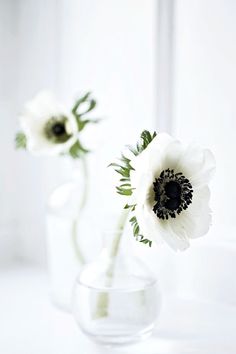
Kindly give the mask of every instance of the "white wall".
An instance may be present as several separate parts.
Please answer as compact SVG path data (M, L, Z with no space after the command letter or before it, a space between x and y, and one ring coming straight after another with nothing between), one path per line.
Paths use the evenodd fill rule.
M60 62L60 92L63 97L72 97L74 93L88 89L93 91L97 98L99 103L97 114L105 118L98 130L94 128L89 141L97 145L98 151L92 155L90 161L91 187L88 214L88 219L93 217L94 222L101 225L93 229L94 239L98 237L111 215L119 213L119 202L114 190L113 172L107 169L107 165L117 157L119 157L121 148L130 141L135 142L143 129L151 129L155 126L156 92L156 45L157 35L156 30L157 12L155 1L151 0L144 2L140 0L122 0L116 1L102 0L98 2L93 0L85 1L75 1L63 2L60 11L62 21L61 25Z
M217 163L217 172L212 185L213 226L210 232L210 238L218 237L222 239L229 238L235 240L235 202L236 198L235 177L236 169L235 165L236 135L236 48L236 2L232 0L190 0L177 0L175 18L175 55L174 110L173 131L181 139L194 139L200 143L211 148L216 155Z
M32 261L42 263L45 259L45 248L44 207L49 191L65 178L64 165L61 161L34 158L23 152L14 152L13 139L17 126L16 116L25 100L31 98L39 89L47 87L54 89L59 97L70 103L77 94L92 89L100 104L96 115L106 117L100 128L92 130L88 142L99 149L90 159L92 188L90 196L90 210L96 210L97 219L109 212L115 213L117 209L116 198L113 192L111 173L107 171L106 164L119 155L120 147L128 141L134 141L142 128L153 129L156 125L156 110L158 103L156 93L158 56L156 52L158 29L157 23L158 13L156 0L86 1L26 0L19 2L1 0L0 5L0 37L1 41L0 70L1 79L0 94L0 107L4 130L0 144L0 153L4 168L1 174L0 193L0 215L1 235L0 239L1 259L10 259L14 254ZM175 0L174 68L174 99L172 132L182 139L189 140L193 138L212 149L216 154L218 169L213 185L213 198L214 224L209 239L216 237L233 238L235 227L233 223L235 192L234 188L235 112L235 84L236 80L235 61L236 57L235 46L236 29L235 20L235 2L231 0L190 0ZM100 187L105 184L107 189L105 198ZM106 208L101 207L101 199Z
M8 261L14 257L15 247L15 235L14 231L17 224L16 211L14 203L17 190L15 186L15 177L18 171L14 163L14 149L11 143L14 135L15 117L16 112L15 107L15 95L17 88L17 83L15 79L17 72L17 64L14 59L17 54L17 33L15 23L17 15L17 6L15 7L11 1L0 1L0 41L1 45L0 50L0 116L1 128L0 151L1 168L0 187L0 263Z
M13 138L17 128L17 114L26 100L31 98L40 89L51 88L70 105L78 93L82 93L87 90L92 90L100 103L96 114L106 118L100 128L91 131L88 143L98 148L98 152L90 157L91 173L91 195L90 202L91 214L96 210L97 219L111 212L116 213L116 198L111 181L111 173L107 172L106 165L119 154L121 147L131 140L135 142L140 131L145 128L152 129L155 124L156 57L155 53L156 43L156 24L157 14L155 1L130 0L112 1L43 0L38 1L28 0L16 2L14 0L6 1L1 0L0 4L1 8L1 37L5 56L0 58L0 62L4 78L2 82L0 99L4 117L4 127L6 134L0 141L0 152L5 163L10 166L3 172L5 184L1 183L1 199L0 204L2 219L1 224L7 224L17 257L42 264L45 260L45 230L44 223L45 205L49 191L61 181L65 179L64 164L58 161L33 157L24 152L15 152L13 146ZM105 197L102 187L106 186Z
M30 0L19 1L16 17L17 41L17 55L14 62L17 66L17 72L16 113L20 112L25 101L30 99L40 90L46 88L55 90L58 72L56 64L57 62L57 1L51 0L50 1L42 0L37 2ZM18 226L16 233L18 237L17 250L17 257L35 262L44 262L46 257L45 248L45 227L44 223L45 207L48 192L54 184L51 180L53 176L56 184L58 180L53 160L51 168L48 165L47 160L33 157L24 152L16 151L13 157L14 162L18 169L18 175L14 182L17 189L14 200L16 217L18 221ZM15 124L12 134L18 127L15 114L14 120ZM54 170L48 181L44 177L50 175L50 169ZM12 145L12 141L7 142Z

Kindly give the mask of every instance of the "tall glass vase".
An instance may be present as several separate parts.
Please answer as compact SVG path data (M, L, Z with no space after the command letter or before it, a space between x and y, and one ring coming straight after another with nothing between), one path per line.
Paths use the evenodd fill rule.
M83 158L75 162L72 174L70 179L55 189L48 198L47 219L47 237L48 263L51 285L51 294L53 302L60 307L66 310L70 310L71 304L71 292L77 274L85 262L85 256L81 240L81 233L80 224L86 203L88 191L88 176L86 162Z

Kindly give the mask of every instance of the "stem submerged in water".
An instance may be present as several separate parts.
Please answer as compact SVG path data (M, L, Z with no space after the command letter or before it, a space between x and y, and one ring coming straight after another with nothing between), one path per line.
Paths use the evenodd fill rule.
M118 222L117 229L115 233L115 236L113 240L111 245L109 254L110 262L106 271L105 286L107 288L111 287L114 275L115 264L117 256L119 252L120 246L121 241L125 225L129 213L127 210L123 210L123 211ZM101 292L98 296L97 304L96 309L94 316L94 318L101 318L106 317L108 316L109 300L109 296L108 292Z
M83 180L83 186L82 190L83 192L80 205L79 208L77 217L74 219L72 227L72 242L75 253L78 260L82 265L85 264L85 258L82 253L78 243L78 230L79 218L85 206L87 201L88 191L88 172L87 165L84 157L81 160L82 164Z

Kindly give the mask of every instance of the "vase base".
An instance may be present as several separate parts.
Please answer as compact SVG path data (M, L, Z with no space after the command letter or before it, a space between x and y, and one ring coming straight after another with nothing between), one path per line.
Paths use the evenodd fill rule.
M51 295L50 300L53 306L61 311L65 312L70 313L72 312L71 305L65 301L61 300L58 299L58 298Z
M153 326L149 327L144 330L137 333L127 334L121 333L123 334L98 334L90 333L84 330L83 331L84 334L91 340L97 343L98 344L105 346L120 346L131 345L139 342L145 340L152 335L153 330Z

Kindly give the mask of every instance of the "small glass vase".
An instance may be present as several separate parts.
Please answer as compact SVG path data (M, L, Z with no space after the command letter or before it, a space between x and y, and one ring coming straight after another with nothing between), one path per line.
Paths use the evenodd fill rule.
M114 252L110 247L104 247L97 260L89 264L85 267L77 278L72 295L72 307L75 318L81 330L91 339L101 344L108 345L119 345L137 342L146 338L151 335L156 320L159 314L161 306L161 298L158 283L152 273L141 260L129 254L122 249ZM115 234L110 234L110 238L114 240L118 236Z
M48 264L50 277L51 293L52 300L54 304L67 311L71 311L71 294L76 277L85 262L85 257L83 245L81 243L81 220L86 202L87 194L87 177L85 161L77 160L71 167L72 172L70 179L53 190L48 200L47 217L47 242Z

